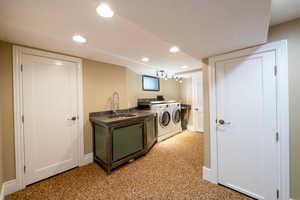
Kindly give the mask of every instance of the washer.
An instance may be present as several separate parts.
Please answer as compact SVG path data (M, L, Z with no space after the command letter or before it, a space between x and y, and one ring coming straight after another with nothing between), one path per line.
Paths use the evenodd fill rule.
M181 122L181 104L179 103L172 103L171 102L170 107L172 114L172 130L176 133L180 132L182 131Z
M151 110L155 111L157 114L158 132L158 141L159 139L159 138L173 131L172 122L172 115L170 107L170 105L166 104L157 104L151 106Z

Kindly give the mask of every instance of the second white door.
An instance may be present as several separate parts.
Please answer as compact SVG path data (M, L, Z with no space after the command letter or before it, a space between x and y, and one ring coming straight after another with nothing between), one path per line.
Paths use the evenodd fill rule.
M23 102L24 124L25 158L25 185L31 184L38 181L78 166L78 124L77 120L78 112L77 107L78 103L77 86L77 65L74 63L33 55L23 54L22 57L23 73Z
M276 77L274 71L276 63L275 51L261 53L242 57L238 54L236 58L221 61L216 63L217 97L217 131L218 153L218 171L219 183L258 199L272 200L277 199L277 192L279 180L276 133L277 132L276 105Z

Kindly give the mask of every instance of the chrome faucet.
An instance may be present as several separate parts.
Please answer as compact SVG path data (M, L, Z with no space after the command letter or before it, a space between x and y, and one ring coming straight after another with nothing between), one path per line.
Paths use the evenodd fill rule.
M112 110L115 115L117 115L117 110L119 110L119 93L118 92L114 92L113 94L112 101Z

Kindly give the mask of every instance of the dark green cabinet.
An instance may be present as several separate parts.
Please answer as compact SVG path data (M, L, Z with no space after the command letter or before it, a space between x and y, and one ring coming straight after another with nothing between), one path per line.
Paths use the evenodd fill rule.
M117 161L127 156L137 152L143 150L143 141L144 137L143 136L144 128L144 124L134 124L136 125L131 125L126 127L122 127L113 129L112 133L113 135L113 161Z
M128 121L125 120L121 122L110 124L103 124L92 121L93 129L93 141L94 161L104 168L109 175L111 172L111 170L129 161L138 157L146 154L153 146L157 140L157 135L156 116L152 115L149 117L141 118L128 120Z

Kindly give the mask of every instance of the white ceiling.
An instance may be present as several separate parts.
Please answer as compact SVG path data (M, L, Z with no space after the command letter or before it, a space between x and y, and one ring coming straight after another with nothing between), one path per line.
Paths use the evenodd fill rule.
M164 69L172 73L200 68L201 64L200 59L209 56L266 42L270 15L270 0L253 0L249 1L233 0L191 0L187 1L177 0L113 0L109 1L116 15L110 19L101 18L96 12L97 5L103 1L95 0L28 0L24 1L16 0L0 0L0 40L3 40L25 45L64 53L110 63L126 66L140 73L152 73L157 69ZM88 42L84 44L77 44L72 41L73 34L80 34L88 38ZM174 45L178 45L183 51L173 55L167 50ZM141 57L149 57L151 61L145 64L141 61ZM180 69L184 65L188 65L189 69Z
M192 56L199 59L218 54L259 44L266 42L269 24L271 0L190 0L186 1L182 0L113 0L108 0L117 13L142 27L168 42L177 44L187 53Z
M110 19L101 18L96 12L96 8L99 2L88 0L40 0L42 1L30 0L23 1L17 0L2 0L0 3L0 40L3 40L30 46L64 53L129 67L137 72L144 73L151 72L155 69L165 69L170 72L174 72L182 71L181 66L186 65L193 69L201 67L201 62L183 52L175 54L169 53L169 49L172 44L166 42L150 33L145 31L140 27L117 15ZM88 42L84 44L76 44L72 39L73 34L80 34L88 38ZM145 64L141 61L141 57L149 57L151 61Z
M300 0L272 0L272 4L271 25L273 25L278 24L295 19L300 17Z

